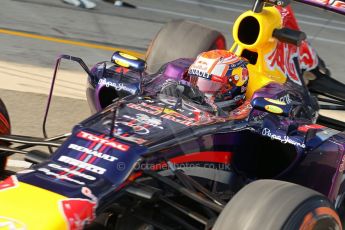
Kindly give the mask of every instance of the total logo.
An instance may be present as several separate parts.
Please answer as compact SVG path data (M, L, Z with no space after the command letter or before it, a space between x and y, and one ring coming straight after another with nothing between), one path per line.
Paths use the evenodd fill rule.
M129 150L129 146L121 143L119 142L114 141L102 138L92 134L82 131L78 133L77 136L78 137L91 141L96 141L94 142L100 143L106 146L109 146L115 149L117 149L123 151L127 151Z

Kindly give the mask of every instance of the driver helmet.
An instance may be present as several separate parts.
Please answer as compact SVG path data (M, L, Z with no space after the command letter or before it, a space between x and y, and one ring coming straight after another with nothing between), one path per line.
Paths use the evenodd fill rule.
M248 62L244 59L227 50L213 50L199 54L195 61L188 69L189 80L192 85L198 87L212 103L216 104L223 109L233 109L240 105L244 102L249 76L247 65Z

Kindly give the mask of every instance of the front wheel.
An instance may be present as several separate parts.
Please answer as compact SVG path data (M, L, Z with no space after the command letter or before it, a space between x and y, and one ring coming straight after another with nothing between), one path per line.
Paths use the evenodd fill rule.
M291 230L295 229L304 230L320 230L324 229L333 230L341 230L342 228L338 215L333 209L331 204L326 197L319 193L310 189L294 184L282 181L268 180L258 180L246 186L235 195L226 206L218 218L213 229L214 230L236 229L247 230L281 230Z

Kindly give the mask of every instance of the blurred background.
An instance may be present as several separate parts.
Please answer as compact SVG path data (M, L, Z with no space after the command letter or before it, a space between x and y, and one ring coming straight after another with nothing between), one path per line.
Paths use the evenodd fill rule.
M112 0L105 1L93 0L96 5L91 9L87 9L63 2L63 0L1 0L0 13L0 96L7 106L10 114L12 126L12 133L38 136L42 136L41 126L55 61L56 57L61 54L67 54L80 57L86 62L89 67L98 62L110 59L113 52L119 48L134 52L138 55L143 57L151 40L164 24L174 19L185 19L197 22L211 27L221 32L226 36L228 47L232 44L232 26L236 18L242 12L251 8L252 1L236 0L136 0L116 1L115 6ZM297 3L292 3L302 29L308 36L309 40L327 64L335 78L345 83L345 17L340 15ZM59 74L48 123L48 134L52 135L67 132L71 129L72 125L86 118L90 113L85 96L86 75L78 65L63 62L62 70Z

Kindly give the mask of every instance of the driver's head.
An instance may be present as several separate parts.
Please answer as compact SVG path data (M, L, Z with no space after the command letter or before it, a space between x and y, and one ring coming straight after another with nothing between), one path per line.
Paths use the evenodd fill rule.
M200 54L189 68L188 72L191 84L198 87L211 101L216 103L225 108L234 108L241 104L244 100L249 77L248 75L247 62L233 53L226 50L214 50L206 52Z

